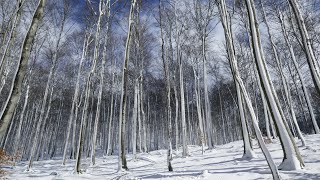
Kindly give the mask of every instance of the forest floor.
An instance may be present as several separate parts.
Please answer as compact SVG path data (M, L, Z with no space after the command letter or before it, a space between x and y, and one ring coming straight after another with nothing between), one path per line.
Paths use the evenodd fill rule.
M46 160L35 162L31 171L26 172L27 162L21 162L12 168L4 168L8 173L7 178L10 179L32 180L41 179L53 179L57 180L68 179L92 179L96 180L115 179L179 179L183 180L192 179L204 179L211 180L216 179L231 180L268 179L272 179L271 175L264 157L259 148L256 141L254 141L254 149L258 157L249 161L241 159L243 148L242 141L237 141L228 144L217 146L214 149L205 151L203 156L201 152L201 147L197 146L188 146L190 156L185 158L181 157L181 151L174 153L173 162L173 172L168 172L166 162L166 150L159 150L148 153L138 154L137 160L133 160L131 154L127 155L129 171L123 172L117 172L118 162L118 156L98 157L95 166L89 166L90 162L90 157L82 161L82 167L85 172L79 175L73 173L75 161L69 159L65 166L61 166L61 157L54 160ZM320 179L320 135L306 135L307 146L303 148L297 138L299 148L306 166L303 170L295 171L280 171L281 179ZM276 164L279 165L282 160L282 151L279 143L276 139L273 143L267 145ZM52 173L57 175L49 175Z

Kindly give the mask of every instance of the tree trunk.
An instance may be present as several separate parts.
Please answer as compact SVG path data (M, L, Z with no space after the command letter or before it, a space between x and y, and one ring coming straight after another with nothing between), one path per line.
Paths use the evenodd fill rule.
M100 12L100 16L101 16L107 12L106 36L105 34L104 41L104 45L102 59L102 66L100 72L100 82L99 86L98 99L96 112L94 124L92 141L91 158L91 164L94 165L95 165L95 161L96 145L98 129L98 124L100 116L101 103L103 90L104 83L104 79L106 59L106 55L108 39L109 38L108 34L109 28L110 8L110 0L107 0L107 2L101 5L105 7L101 7ZM102 0L99 2L103 2Z
M134 13L137 4L137 0L131 0L131 5L129 17L127 38L125 48L124 58L122 74L122 82L120 104L120 108L119 113L120 111L119 120L119 154L118 169L119 171L128 169L125 154L125 128L126 114L127 94L128 68L129 58L131 39L132 34L132 30L134 23Z
M281 64L276 47L271 34L270 29L266 16L264 8L263 3L261 3L263 18L265 24L266 24L269 40L271 44L273 52L276 62L280 75L285 92L285 96L287 100L287 104L288 104L290 109L291 115L293 121L298 134L298 136L301 140L302 141L302 145L305 146L305 141L303 136L300 130L300 128L297 122L297 121L294 109L292 104L292 100L290 91L288 88L288 86L286 78L283 73Z
M204 145L205 141L204 138L203 121L202 117L201 108L200 93L199 95L200 88L199 77L196 73L194 66L193 68L195 85L194 87L195 91L196 103L198 119L200 134L200 142L202 149L202 154L204 154Z
M168 129L168 141L167 139L168 144L167 159L167 163L168 171L173 171L172 162L172 127L171 122L171 100L170 95L171 97L170 82L170 78L169 67L169 62L168 58L165 57L165 47L163 30L162 23L162 17L161 12L162 14L161 7L161 0L159 0L159 20L161 36L162 43L161 48L161 56L163 63L164 76L165 80L166 88L166 105Z
M137 145L136 141L137 137L136 138L137 130L136 132L137 127L136 126L137 122L138 104L138 79L135 80L134 97L134 105L133 109L132 124L132 141L133 155L134 159L138 158L136 156L136 145Z
M280 178L276 165L275 165L269 152L264 143L263 138L258 125L257 119L255 116L254 110L251 102L247 93L244 85L241 78L240 77L235 56L233 41L232 39L231 24L232 23L228 24L228 14L226 8L226 6L224 0L220 0L219 3L219 9L221 20L224 30L227 47L227 52L229 57L229 61L231 69L233 76L234 79L241 89L241 93L243 94L244 98L245 101L250 113L253 122L253 126L257 137L258 142L265 157L272 173L273 179L280 179Z
M180 82L180 89L181 107L181 114L182 132L182 141L183 149L182 147L183 153L182 151L182 156L185 157L188 155L187 140L187 132L185 112L185 105L184 88L183 71L182 56L180 56L179 59L180 63L179 68L179 72L180 78L179 76Z
M269 75L264 58L263 52L261 47L260 36L256 23L255 10L252 0L246 0L246 2L249 18L252 42L253 44L253 49L256 63L261 83L269 108L278 128L281 141L283 145L284 151L284 158L282 163L279 167L279 169L286 170L295 170L300 169L304 166L300 154L299 150L297 148L293 138L291 134L288 129L288 127L284 119L283 113L280 106L279 102Z
M320 72L314 53L310 40L309 35L306 28L298 2L295 0L288 0L289 3L293 11L298 24L298 26L302 41L307 60L308 64L310 70L314 85L320 95Z
M284 23L282 14L277 8L278 17L282 28L282 32L287 46L288 46L290 53L291 58L293 62L296 71L297 71L300 82L301 82L303 94L305 98L310 116L313 124L314 129L316 134L319 134L320 132L319 127L316 120L311 102L309 96L308 89L307 89L302 75L298 64L296 58L293 47L290 42L288 34Z
M68 147L70 134L72 123L73 121L75 124L74 117L75 112L75 107L78 106L79 93L80 85L80 80L82 65L83 61L85 58L89 43L90 35L86 35L83 46L81 59L80 60L80 64L79 64L77 77L76 86L72 102L71 110L68 123L67 132L64 149L63 156L62 164L65 165L66 160L66 156ZM75 131L75 126L73 128Z
M14 74L12 86L11 86L8 100L4 106L4 110L1 114L0 131L0 139L4 139L3 138L12 119L14 111L21 95L22 89L22 83L24 79L24 77L26 73L28 62L30 56L32 43L36 35L38 28L39 25L42 19L44 8L46 1L47 0L39 0L36 11L33 15L31 23L23 42L17 68L15 73Z

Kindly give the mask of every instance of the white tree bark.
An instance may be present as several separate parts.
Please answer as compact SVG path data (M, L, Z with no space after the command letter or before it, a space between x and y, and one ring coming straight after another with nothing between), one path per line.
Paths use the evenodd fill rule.
M0 85L1 83L0 92L2 92L5 82L7 76L9 72L8 70L5 70L6 63L8 67L8 63L5 62L9 62L8 58L7 56L16 38L17 32L17 30L16 29L19 24L21 20L22 4L23 6L24 1L20 0L17 0L17 6L16 11L14 14L13 20L12 22L12 26L10 30L8 39L4 47L0 61L0 72L1 78ZM4 71L6 72L3 72ZM3 73L5 74L2 74Z
M64 149L63 156L62 164L65 165L67 152L69 141L70 134L72 125L72 122L76 123L75 122L74 120L75 108L78 104L80 84L80 80L82 65L83 61L85 58L89 43L90 35L86 36L83 44L82 55L80 60L80 64L79 64L77 77L76 86L74 93L71 110L70 114L69 119L68 125L67 132ZM75 126L73 128L75 131Z
M281 26L282 31L286 44L288 47L290 52L290 56L292 60L296 71L297 71L299 79L300 80L303 92L307 105L308 109L313 125L315 131L317 135L318 134L320 133L319 127L318 125L315 117L313 108L309 97L309 93L307 88L306 87L303 76L302 75L298 64L296 58L292 44L290 42L287 30L284 23L282 14L278 8L277 10L278 16Z
M132 124L132 141L133 155L134 159L138 158L136 156L136 148L137 144L136 139L137 139L136 135L137 133L136 129L137 131L137 125L136 127L137 121L138 105L138 79L135 80L134 97L134 105L133 109Z
M171 111L171 101L170 76L169 67L169 62L168 58L165 57L165 46L163 29L162 22L161 0L159 0L159 21L161 37L162 42L161 49L161 56L163 63L164 75L166 86L166 102L167 108L166 108L168 128L168 141L167 139L168 144L167 159L167 163L168 171L173 171L172 162L172 138ZM169 44L172 45L172 43Z
M298 26L302 40L303 45L309 67L312 77L314 84L318 92L319 94L320 92L320 72L314 53L310 40L309 35L306 28L304 21L304 19L300 10L299 4L298 4L297 0L288 0L289 3L293 11L298 24Z
M41 138L42 134L42 129L39 128L43 125L42 124L43 120L45 120L45 109L47 105L47 101L50 89L51 84L52 86L52 81L54 81L55 72L57 64L59 49L61 38L63 33L66 20L66 17L68 12L68 8L66 5L64 8L64 12L62 16L59 32L55 46L54 53L52 59L52 63L48 77L48 78L44 94L44 97L41 104L41 108L38 122L34 138L34 142L31 151L29 160L29 164L27 170L29 170L32 166L33 160L37 146L40 144L39 139L39 135ZM49 102L49 108L51 102Z
M106 152L108 156L111 155L111 151L112 147L111 149L112 144L111 139L113 117L114 115L113 116L114 108L114 95L113 90L114 78L115 74L113 71L112 75L111 90L111 97L110 108L110 112L108 128L108 133L107 148L107 152Z
M220 3L219 4L219 9L221 20L224 30L227 47L227 49L229 57L229 61L233 75L234 79L239 86L244 97L244 99L248 108L253 122L253 126L256 133L257 139L261 148L262 151L266 159L270 169L272 173L273 179L280 179L279 173L276 166L273 161L270 153L266 147L264 143L263 138L258 125L257 119L255 115L253 107L241 78L240 77L235 56L231 30L231 26L228 22L228 16L226 6L224 0L221 0L216 2ZM242 103L241 101L239 104Z
M138 127L138 138L139 142L138 143L139 151L141 154L142 150L142 136L141 138L142 131L141 116L141 100L140 95L141 97L140 90L140 82L138 85L137 103L138 103L137 109Z
M101 7L100 12L101 16L106 13L107 13L106 33L105 37L104 38L104 45L102 59L102 66L100 72L100 82L99 86L98 99L96 112L94 124L92 141L91 158L91 164L94 165L95 165L95 161L96 145L98 129L98 124L100 116L101 103L103 90L104 83L104 79L106 59L107 58L106 56L107 46L109 35L109 28L110 8L110 0L108 0L105 2L104 2L101 0L102 4L103 7Z
M269 40L271 44L273 53L275 58L276 63L281 77L283 87L284 87L285 92L285 96L290 109L291 115L293 121L298 134L298 136L301 140L302 141L302 145L305 146L305 140L301 132L299 125L298 125L295 113L292 102L291 94L289 88L288 90L288 86L286 78L283 72L279 56L278 55L277 48L274 42L271 34L269 24L266 15L263 3L261 3L263 19L265 24L266 24Z
M194 67L193 67L195 86L195 92L196 100L197 112L199 125L200 133L200 141L202 148L202 154L204 154L204 145L205 141L204 137L203 122L201 110L201 105L200 96L199 91L200 93L200 88L199 77L196 72Z
M12 119L13 114L18 102L21 95L22 89L22 84L24 77L26 73L28 61L30 56L32 43L36 35L37 30L40 23L42 19L44 8L46 0L39 0L35 13L33 14L32 21L25 37L23 41L23 45L22 46L18 64L18 68L17 68L15 73L14 74L12 86L11 86L8 100L5 105L4 111L1 114L0 135L0 139L4 139L3 138Z
M87 78L87 81L85 89L85 97L80 126L79 135L76 163L75 168L75 172L77 173L81 173L81 168L80 170L81 162L81 157L83 149L85 137L86 124L88 119L89 103L90 96L91 92L91 85L93 81L93 77L95 76L97 63L99 55L100 42L101 26L101 21L103 13L103 9L104 1L102 0L99 3L99 14L98 19L96 24L95 41L93 53L93 61L92 66ZM90 130L89 132L90 134L91 129L87 129ZM89 126L90 124L91 126L91 120L90 122Z
M304 165L301 158L299 150L297 148L292 136L288 130L288 128L284 121L283 114L278 100L272 83L271 83L269 74L266 68L266 64L264 58L263 52L261 46L260 37L257 25L256 26L255 9L252 0L246 0L246 2L248 13L252 38L253 47L254 51L255 59L259 75L261 80L261 84L265 93L266 99L272 114L279 130L280 137L283 145L284 151L284 158L282 163L279 167L279 169L286 170L294 170L301 169Z
M137 0L131 0L131 6L129 15L128 28L127 40L126 41L124 56L124 60L122 74L122 82L120 103L119 130L119 146L118 169L119 171L128 169L125 154L125 142L124 144L125 138L125 130L126 112L126 108L127 90L128 68L129 58L131 39L132 34L132 30L134 23L134 12L137 5Z
M180 89L181 107L181 114L182 132L182 142L183 148L182 156L185 157L188 155L187 140L187 132L185 112L185 105L184 88L183 71L182 57L180 55L179 60L179 69Z

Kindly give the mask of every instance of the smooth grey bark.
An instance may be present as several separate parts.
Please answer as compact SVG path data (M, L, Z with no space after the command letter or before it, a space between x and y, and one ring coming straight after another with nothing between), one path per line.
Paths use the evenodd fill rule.
M32 43L36 35L38 28L43 16L44 7L46 2L46 0L39 0L37 7L34 14L33 14L31 23L23 42L18 63L18 68L17 68L15 73L14 74L13 81L12 85L10 89L9 97L4 107L5 107L3 112L1 112L0 133L0 139L4 139L3 138L12 119L14 111L21 95L22 89L22 83L24 79L24 77L26 73L28 62L30 56Z
M16 11L14 14L13 20L12 22L12 26L10 30L8 39L4 47L0 61L0 67L1 83L0 92L2 92L5 82L7 76L9 72L9 70L5 70L5 64L9 65L9 57L7 57L8 54L13 45L15 40L16 40L17 30L16 30L19 24L20 24L22 11L22 5L23 5L25 1L23 0L17 0L17 4Z

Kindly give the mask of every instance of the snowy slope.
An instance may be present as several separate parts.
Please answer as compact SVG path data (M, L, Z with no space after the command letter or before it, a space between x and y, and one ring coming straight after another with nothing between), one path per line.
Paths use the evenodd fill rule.
M240 159L243 152L242 141L237 141L225 145L219 146L212 150L207 150L203 156L201 153L201 148L197 146L189 146L189 150L190 156L186 158L181 158L181 152L174 154L173 164L174 172L168 172L166 166L166 150L153 151L148 154L139 154L139 159L133 162L131 154L127 156L130 171L117 173L117 156L101 157L97 159L97 165L93 167L89 166L90 159L83 160L82 167L87 170L82 174L78 175L72 173L75 162L69 160L65 166L61 165L61 159L35 162L32 171L25 172L26 166L26 162L19 163L12 169L5 169L9 172L8 179L22 179L24 180L49 179L125 179L205 179L209 180L216 179L221 179L225 180L232 179L240 180L259 179L272 179L272 177L263 156L256 143L253 143L258 156L259 157L250 161ZM320 179L320 135L306 135L307 147L302 148L298 142L300 150L306 165L304 169L300 171L280 171L282 179ZM282 152L277 141L272 144L267 145L277 165L282 161ZM49 175L54 172L58 175Z

